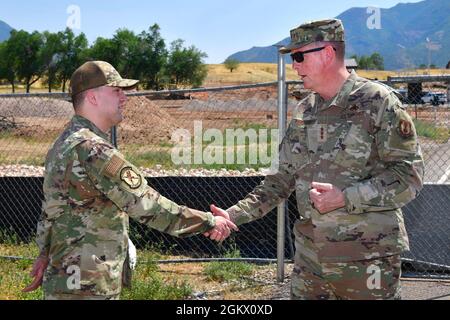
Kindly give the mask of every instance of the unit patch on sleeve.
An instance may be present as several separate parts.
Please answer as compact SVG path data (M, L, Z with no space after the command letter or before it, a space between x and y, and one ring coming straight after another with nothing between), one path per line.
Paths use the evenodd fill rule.
M120 177L120 179L124 182L132 189L137 189L142 185L142 181L141 176L134 171L131 167L126 167L121 170Z
M398 130L399 134L404 138L408 138L414 135L413 134L412 126L411 122L402 119L399 123Z

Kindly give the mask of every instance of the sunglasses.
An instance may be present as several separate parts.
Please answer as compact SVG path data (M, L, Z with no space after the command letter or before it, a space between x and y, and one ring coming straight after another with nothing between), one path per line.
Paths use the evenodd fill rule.
M320 51L326 48L326 46L324 47L316 48L304 51L299 51L291 54L291 56L292 60L298 63L300 63L304 61L304 54L309 53ZM336 51L336 50L333 46L334 51Z

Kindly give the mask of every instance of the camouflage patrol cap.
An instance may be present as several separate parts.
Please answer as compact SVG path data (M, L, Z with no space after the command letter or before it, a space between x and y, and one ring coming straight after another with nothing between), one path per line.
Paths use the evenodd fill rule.
M294 29L290 31L291 37L291 43L287 46L280 49L280 53L288 53L295 49L299 48L311 43L321 41L331 41L344 42L344 28L341 20L337 19L327 19L325 20L319 20L305 23Z
M127 89L134 87L140 80L127 79L123 79L114 67L109 63L102 61L91 61L85 63L74 72L71 78L71 95L74 96L86 90L103 86L116 87Z

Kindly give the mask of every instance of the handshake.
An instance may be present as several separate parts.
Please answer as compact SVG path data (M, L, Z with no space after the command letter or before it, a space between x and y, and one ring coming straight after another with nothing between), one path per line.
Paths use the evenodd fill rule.
M238 227L231 221L228 213L224 210L219 208L214 205L210 206L212 214L215 216L216 226L203 234L213 240L220 242L228 238L232 231L239 231Z

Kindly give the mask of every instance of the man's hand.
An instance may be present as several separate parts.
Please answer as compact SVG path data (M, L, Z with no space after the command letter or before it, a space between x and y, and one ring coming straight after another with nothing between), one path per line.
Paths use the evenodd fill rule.
M30 276L35 278L34 279L31 284L22 290L22 292L31 292L35 290L41 286L43 279L44 273L49 263L49 259L48 258L43 256L39 256L35 261L33 265L32 271L30 272Z
M219 208L214 205L211 205L211 211L215 217L216 221L216 225L213 229L203 234L207 237L210 237L210 239L220 242L226 239L231 234L231 230L239 231L237 226L231 221L228 213L224 210Z
M321 214L325 214L330 212L339 208L345 207L345 200L344 193L336 187L331 184L325 183L312 182L311 189L309 193L311 200L315 207Z

